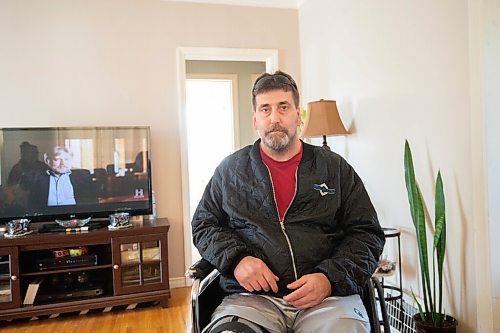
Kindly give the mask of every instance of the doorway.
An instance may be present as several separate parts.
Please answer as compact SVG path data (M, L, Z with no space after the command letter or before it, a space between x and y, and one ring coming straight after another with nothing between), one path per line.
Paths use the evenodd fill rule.
M239 129L237 112L237 77L233 75L194 75L188 73L186 81L186 123L189 207L189 220L191 220L205 187L218 164L223 158L233 152L239 145L238 135ZM191 247L192 263L202 258L193 244ZM210 133L210 139L207 141L207 133Z
M261 49L234 49L194 48L184 48L180 47L178 51L179 106L179 115L181 143L182 194L183 200L184 247L185 268L187 269L198 257L198 252L192 247L191 224L191 219L192 213L201 197L200 190L191 188L195 178L190 177L189 141L193 140L188 133L188 87L191 74L186 74L187 63L191 60L254 62L265 62L265 71L270 72L277 70L278 54L277 50ZM247 139L241 140L240 126L238 126L239 116L235 116L240 112L233 112L231 131L233 138L232 142L233 146L233 151L243 144L248 144ZM212 135L216 128L221 128L219 122L213 130L208 125L202 133L204 141L213 142ZM216 166L223 159L218 156ZM191 281L186 277L186 285L190 285ZM215 166L210 171L210 178L213 173ZM208 180L204 180L203 189ZM235 110L239 110L238 106ZM227 156L230 152L223 156ZM199 138L194 140L199 141Z

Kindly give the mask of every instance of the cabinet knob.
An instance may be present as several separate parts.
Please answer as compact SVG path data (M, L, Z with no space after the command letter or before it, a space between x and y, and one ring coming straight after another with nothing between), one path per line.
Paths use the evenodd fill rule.
M11 278L12 281L16 281L17 280L17 276L16 275L12 275Z
M115 264L114 266L113 264L113 269L115 270L119 269L119 265Z

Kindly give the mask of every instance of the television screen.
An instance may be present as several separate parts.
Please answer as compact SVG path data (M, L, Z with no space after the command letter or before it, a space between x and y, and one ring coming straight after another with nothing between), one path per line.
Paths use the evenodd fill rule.
M132 215L150 214L152 209L149 127L85 127L71 128L8 128L0 129L0 222L21 218L27 218L33 221L47 221L57 219L96 217L105 217L114 212L128 212Z

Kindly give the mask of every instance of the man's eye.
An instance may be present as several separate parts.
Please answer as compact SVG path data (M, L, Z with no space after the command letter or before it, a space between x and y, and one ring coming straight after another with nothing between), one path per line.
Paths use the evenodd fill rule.
M269 111L269 108L261 108L261 112L266 113L270 112Z
M288 105L281 105L280 109L284 111L288 110Z

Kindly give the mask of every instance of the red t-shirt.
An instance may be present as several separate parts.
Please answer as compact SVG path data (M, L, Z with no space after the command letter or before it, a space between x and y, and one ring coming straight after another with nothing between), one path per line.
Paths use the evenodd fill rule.
M269 168L274 189L275 200L277 205L280 219L282 222L286 211L290 205L293 198L294 198L296 190L296 171L301 160L303 151L301 146L300 152L293 156L290 160L281 162L273 160L272 158L265 154L265 152L260 148L261 158L268 168Z

